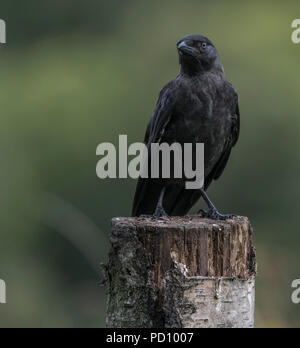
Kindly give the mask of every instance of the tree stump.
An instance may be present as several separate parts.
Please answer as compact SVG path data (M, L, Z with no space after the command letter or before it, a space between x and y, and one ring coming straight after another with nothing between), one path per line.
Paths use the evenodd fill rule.
M111 245L108 265L104 267L108 286L107 327L114 328L248 328L254 327L254 305L256 265L256 255L253 243L253 232L247 217L238 217L225 221L206 220L198 216L187 216L156 219L146 218L116 218L112 220Z

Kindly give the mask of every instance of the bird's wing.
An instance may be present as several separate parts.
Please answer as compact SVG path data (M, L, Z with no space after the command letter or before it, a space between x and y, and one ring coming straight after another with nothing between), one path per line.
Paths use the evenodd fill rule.
M231 128L230 136L228 138L225 145L224 150L219 160L215 166L209 179L208 180L208 186L210 181L213 179L216 180L220 177L223 172L225 168L231 153L232 148L236 145L237 142L239 137L240 127L240 115L238 102L237 101L236 106L235 114L231 116L232 121Z
M163 135L167 126L171 119L175 103L175 97L173 93L174 82L169 82L162 90L159 95L156 107L154 112L148 125L144 141L149 150L152 143L159 143L161 138ZM142 214L152 214L156 206L162 187L158 187L159 185L153 183L151 179L139 178L135 194L132 212L133 217Z
M160 92L155 110L151 118L146 135L145 143L147 144L155 143L159 143L160 140L165 130L168 123L170 122L172 114L172 109L173 111L175 97L172 92L173 88L173 82L171 82L165 86L161 92ZM148 132L148 138L147 136Z
M210 184L213 180L217 180L221 175L225 168L231 153L232 148L236 145L239 137L240 127L240 115L237 96L236 94L235 111L231 117L232 122L230 135L227 140L224 147L223 151L218 161L212 171L205 180L205 189L207 189ZM183 188L181 188L181 192L176 194L177 196L172 197L173 205L171 211L171 215L186 215L193 205L198 201L201 196L200 190L186 190Z

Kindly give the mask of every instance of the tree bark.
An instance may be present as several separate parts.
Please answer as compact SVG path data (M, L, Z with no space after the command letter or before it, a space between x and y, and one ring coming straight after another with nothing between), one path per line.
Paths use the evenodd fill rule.
M211 328L223 327L230 328L245 327L249 328L254 326L254 290L256 270L256 255L253 243L253 232L248 219L244 217L238 217L225 221L217 221L205 219L195 216L156 219L144 218L116 218L112 220L111 245L108 264L105 268L108 287L107 326L111 328Z

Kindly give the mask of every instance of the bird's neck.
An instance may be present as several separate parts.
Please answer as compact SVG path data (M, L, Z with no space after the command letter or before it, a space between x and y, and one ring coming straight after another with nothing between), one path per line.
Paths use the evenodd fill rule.
M221 76L219 77L224 77L224 69L221 63L219 58L217 58L214 62L214 63L209 65L204 63L205 62L198 62L194 64L188 63L190 64L181 64L180 74L185 75L192 77L194 77L204 75L207 73L211 73Z
M224 70L218 67L219 68L214 68L207 70L196 70L186 69L182 67L181 66L180 75L186 76L190 78L195 78L200 77L200 78L205 76L209 74L210 75L212 74L217 76L223 79L224 78L225 78Z

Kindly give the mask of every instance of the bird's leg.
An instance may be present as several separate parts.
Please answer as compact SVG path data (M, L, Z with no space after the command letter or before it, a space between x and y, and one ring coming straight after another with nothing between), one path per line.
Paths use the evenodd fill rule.
M168 216L168 215L164 209L163 206L163 200L165 193L166 187L163 187L162 191L161 191L159 199L157 204L156 209L153 215L153 217L158 218L164 216Z
M204 189L200 189L201 193L202 196L208 206L209 210L207 211L205 211L201 209L198 213L201 213L202 217L203 217L216 220L223 220L230 219L236 216L237 215L231 214L220 214L212 202L209 198Z
M167 187L163 187L162 191L161 191L160 195L155 211L153 215L140 215L140 217L145 218L159 218L164 216L168 216L168 215L164 209L163 206L163 200L166 188Z

